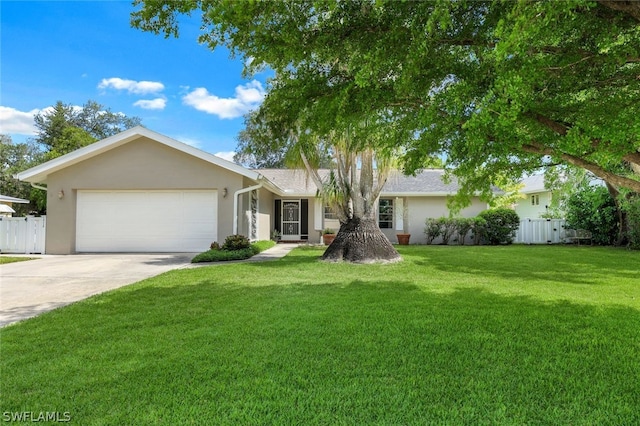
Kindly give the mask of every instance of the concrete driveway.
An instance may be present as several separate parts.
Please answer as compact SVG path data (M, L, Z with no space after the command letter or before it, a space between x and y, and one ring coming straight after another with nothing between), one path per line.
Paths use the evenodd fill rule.
M46 255L34 260L0 265L0 327L16 322L105 291L121 287L170 270L187 267L194 254L182 253L178 254L110 254L70 255L64 256Z

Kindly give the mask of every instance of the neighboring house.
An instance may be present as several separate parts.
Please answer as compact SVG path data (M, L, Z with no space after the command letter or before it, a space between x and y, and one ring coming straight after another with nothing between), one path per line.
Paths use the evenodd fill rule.
M20 173L16 177L23 181L47 185L47 218L46 252L52 254L68 254L78 252L197 252L206 250L213 241L222 242L227 236L240 233L254 240L269 239L273 229L281 231L283 240L319 242L322 230L327 227L338 228L338 221L316 196L317 190L302 170L250 170L142 127L136 127ZM415 177L408 177L396 172L389 179L379 199L379 226L393 243L397 232L412 233L412 243L426 242L423 232L426 217L447 216L446 198L457 191L457 184L443 184L441 170L427 170ZM472 205L460 213L464 216L473 216L487 208L486 203L474 198Z
M515 211L521 219L529 218L534 219L543 218L551 204L552 192L545 187L543 174L528 176L520 182L524 185L520 192L526 197L517 201L515 207Z
M16 203L17 204L28 204L29 200L3 195L0 194L0 216L11 216L16 211L12 208L12 204Z

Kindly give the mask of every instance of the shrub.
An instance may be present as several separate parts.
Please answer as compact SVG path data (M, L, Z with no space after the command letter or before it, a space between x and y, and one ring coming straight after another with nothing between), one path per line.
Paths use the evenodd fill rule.
M245 249L237 250L210 250L199 254L194 257L191 262L193 263L210 262L241 260L247 259L251 257L255 254L253 249L250 247Z
M442 241L441 244L444 245L448 245L449 241L456 231L457 228L456 219L442 217L438 219L440 225Z
M251 243L247 237L243 235L231 235L226 238L224 243L220 249L226 251L231 251L247 249L251 248Z
M465 244L465 240L467 236L472 229L474 224L474 218L457 218L455 221L456 227L456 231L458 235L457 240L458 238L458 244L463 245Z
M435 239L441 234L441 224L438 219L434 218L427 218L425 222L425 226L424 231L427 240L427 244L432 244Z
M247 259L276 245L275 241L267 240L262 240L253 243L247 248L236 250L226 250L214 249L198 254L192 259L191 263L212 262L227 261Z
M615 242L618 234L618 217L615 201L606 188L601 186L587 186L570 195L567 201L566 212L566 227L572 229L583 229L592 233L592 240L594 244L603 245L610 245Z
M218 243L216 242L212 242L210 246L210 250L220 250L220 247Z
M487 225L487 221L483 218L478 216L471 219L471 229L473 241L474 245L480 245L484 236Z
M520 220L516 212L513 210L505 208L497 208L495 209L485 210L478 215L486 221L483 238L485 240L490 244L494 245L503 244L511 244L513 241L515 231L518 229Z
M627 238L629 247L635 249L640 249L640 195L636 195L624 201L622 207L627 216Z

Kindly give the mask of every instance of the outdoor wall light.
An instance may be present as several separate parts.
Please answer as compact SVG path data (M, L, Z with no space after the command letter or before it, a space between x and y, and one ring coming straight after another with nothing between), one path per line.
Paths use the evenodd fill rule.
M58 193L58 198L61 199L63 198L65 194L64 195L64 190L60 190Z
M226 187L224 189L223 187L222 195L223 193L223 198L227 198L226 197L228 193L228 191Z

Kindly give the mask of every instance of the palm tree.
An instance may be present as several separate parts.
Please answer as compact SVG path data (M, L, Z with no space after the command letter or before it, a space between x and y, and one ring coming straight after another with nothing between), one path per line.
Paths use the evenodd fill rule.
M378 226L376 218L376 207L378 198L390 171L395 157L393 152L374 149L375 143L369 135L365 144L356 135L356 130L352 127L341 133L333 132L320 143L317 136L306 134L301 137L294 135L300 153L299 157L309 175L317 186L320 197L334 209L340 222L340 229L335 239L323 254L323 260L332 261L345 261L357 263L384 262L394 262L402 259L391 243ZM323 158L320 147L328 148L333 161L328 176L323 179L320 174L318 160Z

